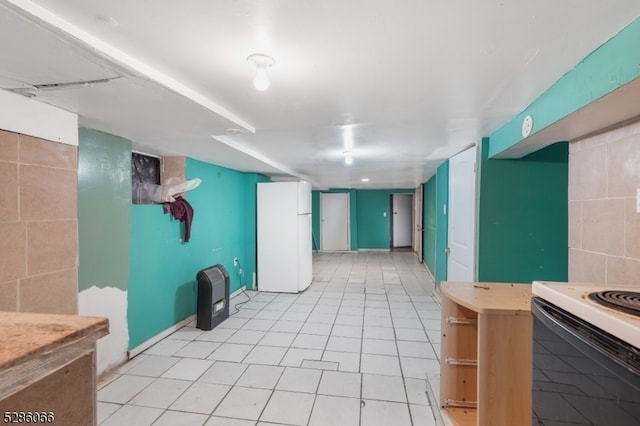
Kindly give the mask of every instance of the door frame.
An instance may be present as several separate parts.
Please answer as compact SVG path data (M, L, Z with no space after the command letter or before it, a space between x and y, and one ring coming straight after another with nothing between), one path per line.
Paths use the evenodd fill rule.
M411 202L413 206L414 200L414 193L389 193L390 211L390 220L389 224L390 228L389 233L389 248L392 249L396 247L394 244L394 196L407 196L411 197ZM407 246L398 246L399 248L406 247L413 247L414 243L414 234L413 230L415 222L415 208L410 208L411 216L411 222L409 232L411 236L412 242Z
M414 227L414 251L418 256L420 263L423 263L423 235L424 231L423 224L423 197L424 185L421 183L415 191L414 200L414 221L413 219Z
M322 252L324 251L333 252L337 251L342 252L343 250L324 250L323 225L324 221L323 216L323 197L329 195L340 195L346 197L347 219L347 247L345 251L351 251L351 215L350 206L351 202L350 197L350 193L346 192L321 192L319 199L319 218L320 238L318 250Z

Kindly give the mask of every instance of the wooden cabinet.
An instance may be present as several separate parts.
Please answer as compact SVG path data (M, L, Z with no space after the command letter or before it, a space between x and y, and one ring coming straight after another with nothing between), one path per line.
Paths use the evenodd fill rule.
M50 423L71 426L96 425L96 357L95 348L96 340L108 333L108 320L104 318L84 317L72 315L64 315L6 312L0 312L0 408L0 414L5 422L46 424Z
M442 304L442 325L440 402L444 418L457 425L506 426L531 424L532 331L532 320L530 310L531 287L526 284L467 283L445 282L441 284Z

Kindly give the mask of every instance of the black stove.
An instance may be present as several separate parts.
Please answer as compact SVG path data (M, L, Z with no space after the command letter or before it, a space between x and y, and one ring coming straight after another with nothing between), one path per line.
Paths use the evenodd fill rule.
M620 312L640 317L640 292L636 292L621 290L606 290L604 291L593 292L588 294L588 298L592 301L598 304Z

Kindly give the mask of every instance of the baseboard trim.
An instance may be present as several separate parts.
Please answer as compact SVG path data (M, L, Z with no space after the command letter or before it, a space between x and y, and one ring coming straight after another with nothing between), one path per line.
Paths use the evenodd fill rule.
M127 359L131 359L138 355L156 343L183 327L196 320L196 314L193 314L179 322L157 334L134 348L133 348L127 352ZM246 286L243 286L230 294L230 299L231 299L239 295L246 290Z
M388 252L391 250L387 248L385 249L366 248L361 248L363 249L358 249L358 252Z
M196 314L193 314L179 322L157 334L139 345L137 347L133 348L127 352L128 359L131 359L138 355L153 345L196 319Z

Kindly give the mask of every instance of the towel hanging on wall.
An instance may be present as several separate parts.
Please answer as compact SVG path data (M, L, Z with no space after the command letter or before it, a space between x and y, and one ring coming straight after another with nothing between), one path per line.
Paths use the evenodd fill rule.
M169 183L162 185L161 194L161 202L173 202L177 199L179 195L196 188L201 184L201 179L197 178L189 180L175 184L176 183Z
M178 195L174 202L162 204L165 214L170 213L176 219L184 223L185 227L184 241L185 243L189 241L190 237L191 224L192 224L194 213L192 206L184 199Z

